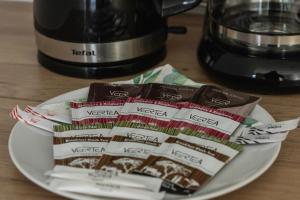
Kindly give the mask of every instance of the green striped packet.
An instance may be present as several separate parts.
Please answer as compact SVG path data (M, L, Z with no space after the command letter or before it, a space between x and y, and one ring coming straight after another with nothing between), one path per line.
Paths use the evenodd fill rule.
M112 126L108 126L108 124L97 124L95 125L58 125L53 127L54 131L53 144L53 156L55 163L55 165L59 165L78 168L95 169L101 158L107 146L111 139L111 135L110 133Z
M211 141L226 145L238 151L242 151L243 149L243 145L238 144L233 142L227 141L229 140L224 140L217 138L213 136L208 135L202 132L194 131L191 129L187 129L180 134L182 134L194 137L206 139Z
M109 137L112 135L110 134L112 127L113 129L113 124L109 123L100 123L102 124L88 125L72 125L68 124L60 125L56 125L53 127L54 131L54 137L60 137L58 138L65 137L82 137Z
M181 131L181 129L177 127L164 127L162 131L167 134L174 136L177 136Z
M228 162L238 155L243 149L243 145L237 144L233 142L226 140L219 139L215 137L207 135L207 134L187 129L177 135L178 138L197 145L205 148L225 155L229 157L230 158Z
M127 121L119 121L114 125L117 127L122 127L138 129L150 130L151 131L162 132L172 136L176 136L175 135L171 134L169 134L167 130L168 130L168 128L144 123L138 123Z
M138 140L144 140L148 141L161 143L163 142L171 136L175 136L165 133L164 130L165 128L162 127L157 125L153 125L145 123L141 123L126 121L118 121L112 130L111 134L114 136L116 135L129 137Z
M247 128L255 126L264 124L262 123L257 120L250 117L247 117L240 125L235 131L232 135L231 138L233 138L240 135L240 132ZM179 128L175 127L168 127L163 130L164 132L170 135L177 135L183 131ZM217 139L214 137L212 137L208 135L204 132L197 132L197 131L195 132L203 135L207 135L205 136L213 138ZM188 128L187 127L186 132L193 132L193 130Z

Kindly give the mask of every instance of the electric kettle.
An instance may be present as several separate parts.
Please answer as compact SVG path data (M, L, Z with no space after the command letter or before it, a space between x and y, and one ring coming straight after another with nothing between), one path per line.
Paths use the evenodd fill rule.
M53 71L67 75L88 78L100 78L130 74L140 71L161 61L166 56L166 50L165 46L168 32L167 17L180 13L193 8L199 4L201 0L34 0L34 20L37 48L38 46L38 59L41 64Z

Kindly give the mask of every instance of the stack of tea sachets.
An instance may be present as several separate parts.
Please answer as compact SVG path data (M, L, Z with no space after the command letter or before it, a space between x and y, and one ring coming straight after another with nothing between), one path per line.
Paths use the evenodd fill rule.
M159 84L127 85L105 84L92 84L89 93L88 102L71 102L72 125L65 125L55 126L54 143L54 158L56 164L71 167L87 168L97 170L116 173L126 173L153 176L163 180L161 188L167 192L189 194L195 192L206 182L215 175L242 150L242 146L229 141L230 137L243 121L245 117L236 114L236 110L246 116L260 99L251 97L222 90L213 86L205 86L205 90L193 87ZM231 109L235 111L231 113Z

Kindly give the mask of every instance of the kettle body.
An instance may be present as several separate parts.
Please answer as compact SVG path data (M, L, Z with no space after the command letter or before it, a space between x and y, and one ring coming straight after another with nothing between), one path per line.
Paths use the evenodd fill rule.
M159 62L165 57L166 53L165 45L167 38L168 29L167 22L167 17L184 11L198 5L199 1L194 0L185 2L177 0L162 1L164 0L66 0L62 1L58 0L34 0L34 19L36 39L38 50L38 59L41 64L54 71L68 75L90 78L99 78L123 75L129 74L140 71Z

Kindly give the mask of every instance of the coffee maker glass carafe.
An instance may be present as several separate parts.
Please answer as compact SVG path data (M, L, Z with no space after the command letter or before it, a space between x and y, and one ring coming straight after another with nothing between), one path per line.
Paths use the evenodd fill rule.
M286 89L289 88L300 88L300 0L208 0L208 4L204 32L198 51L198 55L199 59L206 68L217 76L219 80L235 88L240 88L244 85L247 89L275 91L280 91L274 88Z
M209 0L208 11L208 19L210 22L210 34L223 43L246 49L254 54L259 52L270 53L274 54L278 53L283 55L300 50L300 1L298 0Z

